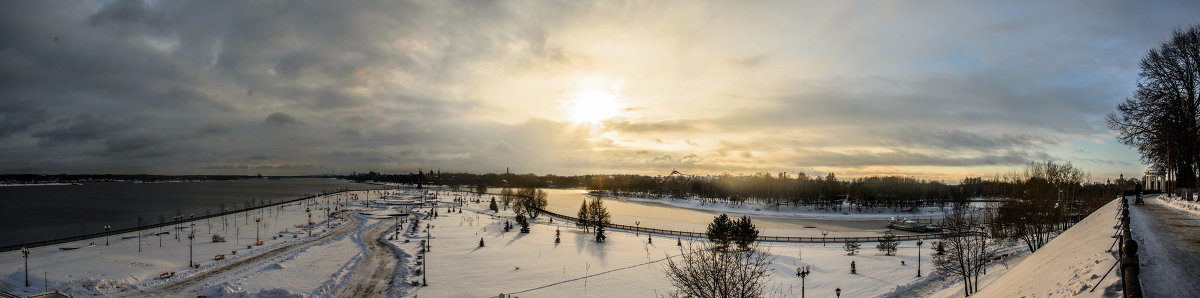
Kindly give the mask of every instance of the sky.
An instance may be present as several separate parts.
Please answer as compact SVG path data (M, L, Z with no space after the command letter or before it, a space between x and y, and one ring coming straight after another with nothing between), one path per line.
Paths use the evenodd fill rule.
M952 182L971 176L989 177L1017 170L1032 161L1067 161L1100 180L1144 172L1138 153L1117 142L1103 118L1136 88L1139 59L1166 39L1173 29L1200 23L1200 2L1192 1L238 1L53 1L0 1L0 173L101 173L294 175L375 171L404 173L425 170L554 174L621 173L664 175L675 169L688 174L834 173L840 177L897 175Z

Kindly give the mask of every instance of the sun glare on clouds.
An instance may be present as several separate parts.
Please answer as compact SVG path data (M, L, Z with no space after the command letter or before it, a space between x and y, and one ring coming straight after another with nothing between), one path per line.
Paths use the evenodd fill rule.
M571 99L565 103L565 107L567 114L567 119L574 123L585 124L596 124L609 119L616 117L621 108L617 101L617 94L608 90L598 89L587 89L578 91L571 95Z

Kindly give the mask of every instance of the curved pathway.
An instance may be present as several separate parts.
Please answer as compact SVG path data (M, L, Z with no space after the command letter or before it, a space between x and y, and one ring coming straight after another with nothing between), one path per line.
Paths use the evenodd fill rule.
M359 219L351 215L351 221L340 224L334 231L309 240L295 243L288 245L250 257L237 260L219 268L187 276L180 279L170 281L169 283L159 288L138 293L136 295L155 297L175 296L181 294L182 291L206 281L211 278L218 277L222 274L231 271L235 271L255 264L261 261L273 258L283 253L302 248L304 248L341 235L351 230L358 225Z
M1130 204L1132 237L1139 243L1140 277L1144 294L1148 297L1167 297L1179 295L1183 293L1200 293L1200 285L1194 282L1200 278L1200 232L1200 217L1164 205L1156 198L1145 198L1145 204L1141 206Z
M385 245L380 238L394 226L386 223L381 223L377 226L369 230L363 238L368 250L367 256L361 260L356 270L349 279L351 283L342 288L336 297L370 297L385 296L388 289L393 281L393 271L397 262L397 255Z

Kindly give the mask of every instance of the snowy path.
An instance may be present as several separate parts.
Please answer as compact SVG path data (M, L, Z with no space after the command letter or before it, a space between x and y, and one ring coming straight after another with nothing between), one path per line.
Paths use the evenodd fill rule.
M1146 198L1145 205L1139 206L1131 205L1131 226L1135 239L1140 245L1139 255L1141 262L1141 281L1144 294L1148 297L1169 297L1184 293L1200 293L1200 285L1194 282L1200 278L1200 234L1196 233L1200 225L1200 217L1166 206L1156 198Z
M382 243L380 239L392 226L385 223L380 223L369 231L363 238L369 253L361 262L350 279L352 283L343 288L342 292L336 296L341 297L353 297L384 296L393 281L393 270L396 265L397 257L393 251Z
M224 273L236 271L258 264L263 261L277 257L285 253L299 249L308 247L332 238L337 237L351 230L358 225L359 218L351 217L350 222L341 225L331 233L327 233L311 240L292 244L251 257L239 260L217 269L193 275L181 280L175 281L161 288L140 293L140 295L155 297L162 297L180 294L184 291L194 286L199 285L207 281L211 278L221 277Z

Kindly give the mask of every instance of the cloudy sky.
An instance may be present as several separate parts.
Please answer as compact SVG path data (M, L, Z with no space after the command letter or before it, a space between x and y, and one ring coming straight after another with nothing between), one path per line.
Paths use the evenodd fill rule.
M1116 142L1102 118L1135 88L1138 59L1178 27L1200 23L1200 2L1108 1L878 1L635 1L6 1L0 2L0 173L303 174L362 171L404 172L435 168L447 171L577 174L608 173L666 174L673 168L692 174L775 172L836 173L840 176L907 175L948 181L1007 172L1035 160L1071 161L1100 180L1144 170L1137 153Z

